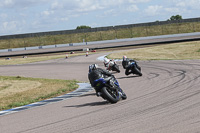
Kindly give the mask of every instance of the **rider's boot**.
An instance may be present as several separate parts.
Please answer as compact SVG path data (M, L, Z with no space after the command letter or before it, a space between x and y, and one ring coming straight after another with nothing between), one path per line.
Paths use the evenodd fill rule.
M98 97L101 96L102 93L100 92L96 92L96 96Z
M98 97L102 95L102 94L99 90L95 88L96 96Z

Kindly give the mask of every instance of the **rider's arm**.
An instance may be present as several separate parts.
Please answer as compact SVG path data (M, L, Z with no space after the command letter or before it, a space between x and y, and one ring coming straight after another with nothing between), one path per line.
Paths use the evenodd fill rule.
M102 73L103 74L110 76L113 75L111 73L106 70L99 68L99 69Z
M131 59L128 61L133 62L137 62L135 60Z

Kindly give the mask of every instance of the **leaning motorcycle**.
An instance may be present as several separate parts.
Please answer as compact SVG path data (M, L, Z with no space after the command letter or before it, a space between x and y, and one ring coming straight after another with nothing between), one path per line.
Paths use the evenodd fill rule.
M137 62L131 62L131 63L128 67L132 68L130 69L132 73L137 75L142 76L141 69L136 63Z
M111 71L115 71L119 73L120 73L119 65L117 65L117 64L113 59L111 60L110 60L107 66L107 70Z
M101 97L106 100L110 102L111 103L117 103L120 99L120 98L124 99L128 98L127 97L125 93L122 94L123 91L122 90L119 86L119 84L117 80L111 77L107 77L109 78L101 78L94 81L94 85L95 89L99 92L101 92Z

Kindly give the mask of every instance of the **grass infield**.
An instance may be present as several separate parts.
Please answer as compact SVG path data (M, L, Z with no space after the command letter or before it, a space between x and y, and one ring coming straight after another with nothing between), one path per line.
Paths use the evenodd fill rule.
M0 76L0 110L4 110L16 107L25 105L43 100L65 94L74 90L78 88L78 84L77 86L78 81L74 80L67 80L49 79L31 78L19 77L21 76L14 77L4 76Z
M125 54L128 58L132 58L138 60L174 60L193 59L200 59L200 41L196 41L194 42L190 42L178 43L163 45L151 47L134 49L110 54L109 56L108 54L108 58L121 59Z

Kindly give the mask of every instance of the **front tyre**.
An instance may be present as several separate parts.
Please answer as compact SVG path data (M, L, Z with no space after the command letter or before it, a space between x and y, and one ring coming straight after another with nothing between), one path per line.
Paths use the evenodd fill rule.
M140 70L135 66L134 67L134 73L140 76L142 76L142 74Z
M123 101L124 100L127 99L127 96L124 92L121 97Z
M120 73L119 66L115 64L113 67L115 71L118 71L116 72Z
M103 97L109 101L111 103L117 103L120 99L121 96L120 95L118 91L119 90L112 90L107 87L103 87L101 90Z

